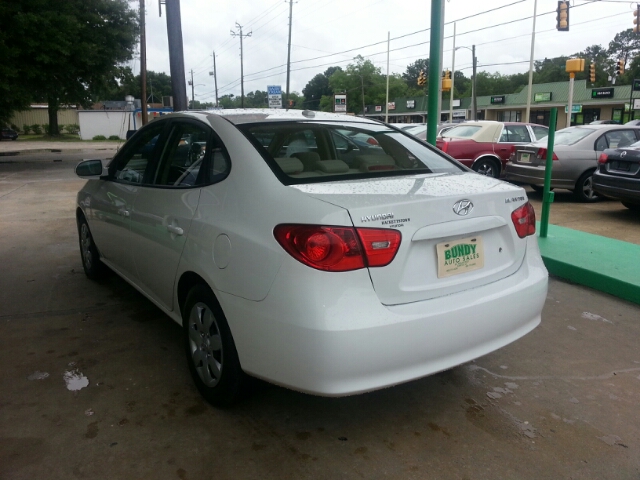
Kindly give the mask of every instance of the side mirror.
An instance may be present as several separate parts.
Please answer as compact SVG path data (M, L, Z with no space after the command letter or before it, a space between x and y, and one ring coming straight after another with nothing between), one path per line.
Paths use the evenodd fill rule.
M99 159L90 159L81 161L75 168L75 172L80 178L84 178L89 179L102 176L104 171L102 161Z

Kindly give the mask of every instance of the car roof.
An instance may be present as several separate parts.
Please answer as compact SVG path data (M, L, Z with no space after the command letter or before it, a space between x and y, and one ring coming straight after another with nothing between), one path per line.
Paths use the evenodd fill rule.
M358 117L350 115L322 112L307 110L294 110L259 108L253 108L249 109L230 109L208 110L191 111L175 112L192 116L211 115L217 115L225 118L237 125L246 123L284 121L307 121L311 120L330 121L335 121L349 123L362 123L374 125L379 125L380 122L362 117Z

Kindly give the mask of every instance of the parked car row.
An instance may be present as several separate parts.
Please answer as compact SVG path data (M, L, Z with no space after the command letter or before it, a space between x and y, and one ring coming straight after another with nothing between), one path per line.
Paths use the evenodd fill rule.
M3 127L0 132L0 140L8 139L11 140L15 140L18 138L19 134L14 130L10 128Z

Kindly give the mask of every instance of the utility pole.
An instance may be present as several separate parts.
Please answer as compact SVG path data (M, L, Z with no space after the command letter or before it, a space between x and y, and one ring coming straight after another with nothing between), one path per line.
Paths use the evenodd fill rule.
M241 108L244 108L244 88L243 65L243 37L250 37L252 34L252 32L243 35L242 30L242 26L236 21L236 26L240 33L237 33L232 30L230 34L234 37L238 36L240 39L240 47L241 69Z
M146 86L146 45L145 22L145 0L140 0L140 24L141 32L140 43L140 55L141 69L140 73L141 79L141 115L142 125L146 125L148 121Z
M191 87L192 92L191 99L191 109L195 109L194 100L194 85L193 74L193 70L190 71L191 75L191 81L190 79L189 84Z
M435 146L437 131L437 125L439 122L439 105L438 100L440 93L441 71L438 71L440 65L442 52L442 37L441 33L442 23L442 0L432 0L431 5L431 20L430 43L429 68L428 108L427 123L427 142Z
M475 53L475 45L472 45L472 57L473 65L472 72L473 70L472 89L472 116L474 121L477 121L477 100L476 85L476 81L477 59Z
M293 0L289 0L289 24L288 47L287 66L286 89L286 94L285 105L289 106L288 105L290 89L289 90L290 84L290 64L291 48L292 26L292 8Z
M537 9L537 0L534 0L534 6L533 23L531 41L531 48L529 68L528 88L527 99L527 104L526 108L525 119L520 121L530 122L531 95L532 91L533 68L534 60L535 38L536 21Z
M187 101L184 62L183 43L181 26L180 5L180 0L165 0L166 13L167 19L167 28L169 48L170 70L172 87L173 105L174 111L182 111L187 110Z
M210 72L211 75L212 73L214 78L215 96L215 107L218 107L218 96L217 77L216 64L215 55L215 51L213 51L213 72Z

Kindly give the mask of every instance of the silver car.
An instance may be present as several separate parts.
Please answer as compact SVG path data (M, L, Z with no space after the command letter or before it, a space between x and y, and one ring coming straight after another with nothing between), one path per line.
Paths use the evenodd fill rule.
M596 125L574 126L557 131L555 135L551 184L551 188L570 189L581 202L590 202L598 200L599 196L593 191L592 177L597 167L598 156L606 149L628 146L640 139L640 127L613 125ZM529 184L536 190L541 190L544 184L547 149L547 136L536 142L515 147L506 166L505 180L520 184Z

